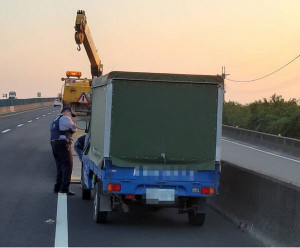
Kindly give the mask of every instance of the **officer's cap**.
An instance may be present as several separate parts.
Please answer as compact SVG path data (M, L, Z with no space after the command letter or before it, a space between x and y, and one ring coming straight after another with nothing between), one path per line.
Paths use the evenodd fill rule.
M72 112L72 110L70 106L66 106L62 108L64 109L61 110L61 114L62 113L66 111L70 111L72 116L73 117L77 116Z

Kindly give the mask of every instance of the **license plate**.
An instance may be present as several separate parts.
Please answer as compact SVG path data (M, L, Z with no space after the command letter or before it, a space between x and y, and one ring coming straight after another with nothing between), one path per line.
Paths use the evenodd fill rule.
M146 204L167 204L174 203L175 201L175 190L173 189L159 189L147 188L146 191Z

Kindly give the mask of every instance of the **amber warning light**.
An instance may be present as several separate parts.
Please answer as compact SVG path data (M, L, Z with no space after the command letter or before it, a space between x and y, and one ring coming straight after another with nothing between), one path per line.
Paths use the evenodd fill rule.
M68 78L71 77L76 77L80 78L82 74L81 72L72 71L68 71L67 70L66 75Z

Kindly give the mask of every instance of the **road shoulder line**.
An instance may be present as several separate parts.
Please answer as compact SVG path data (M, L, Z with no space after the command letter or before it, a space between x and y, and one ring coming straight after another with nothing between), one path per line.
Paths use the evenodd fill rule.
M67 194L58 193L57 208L56 228L55 237L55 247L68 247L68 225L67 198Z
M226 141L227 142L242 146L243 147L244 147L257 151L268 154L268 155L272 155L277 157L289 160L295 162L300 163L300 160L297 160L293 159L283 156L279 155L269 152L265 151L249 146L242 144L237 142L231 141L227 139L222 138L222 140Z

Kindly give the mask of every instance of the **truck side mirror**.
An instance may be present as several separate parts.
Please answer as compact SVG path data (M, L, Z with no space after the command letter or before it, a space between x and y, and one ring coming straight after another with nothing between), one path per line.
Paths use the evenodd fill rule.
M78 122L77 120L77 128L81 130L85 130L86 132L87 128L87 122L83 120L79 120Z

